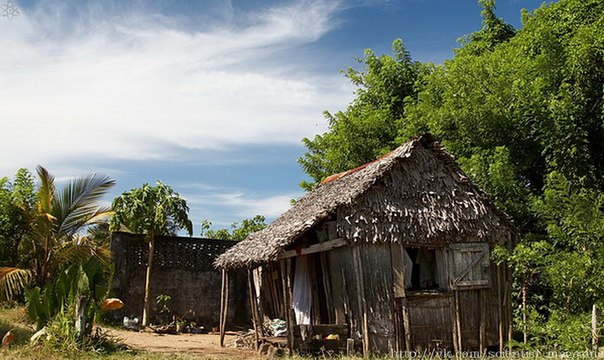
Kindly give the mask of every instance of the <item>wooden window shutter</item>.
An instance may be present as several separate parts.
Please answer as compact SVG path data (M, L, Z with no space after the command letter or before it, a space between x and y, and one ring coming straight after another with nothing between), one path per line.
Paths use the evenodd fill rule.
M451 289L466 289L487 288L490 286L489 281L490 277L489 270L490 258L489 243L461 243L459 244L451 244L448 246L449 250L449 285Z

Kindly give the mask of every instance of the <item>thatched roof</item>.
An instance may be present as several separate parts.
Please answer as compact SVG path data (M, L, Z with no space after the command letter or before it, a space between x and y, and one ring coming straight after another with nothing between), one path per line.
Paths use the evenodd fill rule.
M482 191L468 179L451 156L429 134L413 139L379 159L356 169L329 177L302 198L264 230L252 234L219 257L214 264L221 268L233 268L257 265L275 260L284 249L330 216L338 218L338 235L352 242L402 242L412 244L481 241L501 242L510 237L510 228L507 217L493 206Z

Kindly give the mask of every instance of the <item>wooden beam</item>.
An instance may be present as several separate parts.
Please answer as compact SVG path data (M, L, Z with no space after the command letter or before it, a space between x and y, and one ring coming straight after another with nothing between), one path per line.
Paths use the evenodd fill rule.
M219 323L220 330L220 346L224 348L224 340L226 332L225 325L226 327L226 319L228 300L228 278L227 280L228 275L227 271L223 269L222 272L221 296L220 325Z
M297 256L302 255L306 255L314 253L327 251L336 248L347 245L346 239L339 238L337 239L331 240L311 245L309 247L301 249L299 253L295 250L286 251L280 254L277 259L280 260Z
M406 351L410 352L411 350L412 352L411 330L409 310L408 301L406 297L401 299L401 304L403 317L403 321L405 330L405 341Z
M500 263L496 268L497 272L497 287L498 309L498 317L499 319L498 324L499 346L499 351L503 353L504 341L504 331L505 333L504 326L505 323L504 318L505 318L503 301L504 303L503 290L504 285L503 282L503 277L502 275L503 267Z
M393 290L394 304L398 304L398 298L400 298L400 308L402 320L403 333L397 336L397 342L401 342L404 341L406 351L412 351L410 320L405 280L406 276L403 259L405 254L402 252L406 251L400 243L392 243L390 248L391 252L391 257L393 276ZM402 347L402 343L397 345L397 351ZM395 318L396 316L396 311L398 306L395 305ZM400 331L400 329L396 329L396 331Z
M259 340L259 332L258 327L262 325L258 323L256 308L256 299L254 290L254 286L252 277L253 275L251 269L247 269L248 285L248 295L250 303L250 309L253 323L255 339L255 350L258 350Z
M459 291L455 289L454 293L455 307L455 312L456 324L453 325L457 327L457 332L458 336L457 339L458 343L457 348L458 346L459 351L463 351L463 347L461 323L460 304Z
M486 350L486 315L487 295L486 290L482 289L479 292L480 319L479 332L479 349L482 357Z
M289 356L293 356L293 327L292 325L294 320L291 315L291 311L290 290L289 288L290 284L286 261L290 263L291 259L286 260L284 259L279 262L280 266L280 273L282 282L283 294L284 314L286 322L288 329L288 348Z
M458 354L460 351L459 346L458 348L459 343L459 339L457 331L458 327L457 326L457 310L456 312L457 307L456 305L457 303L455 297L451 297L449 300L451 316L452 332L452 340L453 344L454 354Z

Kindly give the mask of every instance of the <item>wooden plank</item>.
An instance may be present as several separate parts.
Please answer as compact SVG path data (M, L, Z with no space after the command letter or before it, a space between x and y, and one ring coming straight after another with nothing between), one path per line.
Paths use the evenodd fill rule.
M501 264L497 266L497 286L498 308L499 319L498 324L499 348L499 352L503 352L504 342L504 320L505 316L504 313L504 309L503 289L504 285L502 281L503 276L502 275L503 268Z
M393 294L395 298L401 298L406 296L406 277L404 265L404 249L400 243L392 243L390 247L391 249L391 257L393 280Z
M400 307L403 329L395 325L395 332L397 340L396 351L400 351L404 342L406 352L412 350L411 340L410 317L406 297L406 276L403 259L405 250L400 243L391 243L391 260L393 272L393 292L395 308L394 315L396 316L398 307ZM402 298L399 304L398 298ZM395 321L396 325L400 321Z
M457 316L457 302L455 297L450 298L450 305L452 336L452 341L453 345L454 353L457 354L461 351L459 348L459 337L457 323L458 323Z
M280 254L277 259L280 260L297 256L306 255L319 252L323 252L340 247L345 246L347 243L345 239L339 238L320 243L314 244L300 250L299 251L293 250L286 251Z
M286 323L288 326L288 351L290 356L294 355L293 354L293 342L292 323L291 312L289 311L291 308L291 303L289 297L290 292L289 285L289 278L288 274L287 269L286 260L282 260L278 263L280 264L282 285L283 289L283 298L285 317ZM287 260L288 261L292 260Z
M255 339L255 350L258 350L259 338L259 327L263 325L258 323L256 303L256 298L254 294L255 293L254 288L252 277L252 273L251 269L247 269L248 283L248 295L250 303L250 310L252 315L252 319L254 331Z
M458 273L453 281L455 285L456 284L461 283L463 278L470 273L470 271L484 259L488 254L488 249L484 250L474 257L474 259L469 263L471 264L466 265L465 269L460 272L462 273ZM487 286L488 284L488 279L487 281Z
M323 286L325 293L327 311L328 323L335 323L335 310L333 304L334 304L331 286L330 273L327 262L328 260L327 253L321 251L320 258L322 274Z
M458 336L457 338L458 342L457 346L459 351L463 351L463 347L461 323L460 302L459 295L459 291L455 290L454 294L455 304L455 315L457 332Z
M401 306L402 310L404 327L405 337L405 346L407 352L412 351L413 347L412 346L411 328L411 324L409 312L408 300L406 297L401 299Z
M479 349L481 354L484 354L486 350L486 311L487 297L486 290L482 289L483 290L479 290L479 294L478 298L479 298L480 313L479 336Z
M361 306L361 314L363 334L363 354L366 358L370 355L369 350L369 333L367 313L367 306L366 299L364 294L365 290L363 272L362 261L359 250L359 245L357 245L352 248L355 272L358 280L357 293L358 298Z
M221 304L220 325L220 346L224 348L224 340L226 333L226 320L228 312L228 286L229 288L228 279L228 273L226 270L222 270L222 292L221 296L222 300Z
M330 275L330 284L334 317L332 322L336 324L347 324L346 315L347 303L347 293L344 284L344 275L343 273L344 269L340 261L341 255L337 249L326 253L326 259L328 262L328 267L331 271Z
M511 269L506 265L506 281L505 279L506 286L505 288L507 300L506 303L506 315L507 313L506 319L508 331L507 338L509 351L512 351L513 326L512 317L511 297L512 295L512 276Z

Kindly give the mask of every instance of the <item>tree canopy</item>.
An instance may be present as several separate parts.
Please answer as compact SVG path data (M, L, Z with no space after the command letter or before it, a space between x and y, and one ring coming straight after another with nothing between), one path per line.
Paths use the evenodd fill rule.
M329 132L302 141L308 150L298 162L316 184L328 175L359 166L378 157L414 136L430 131L455 156L465 172L489 194L497 205L509 214L522 234L520 243L513 252L504 256L515 269L516 290L527 289L530 295L524 316L535 325L532 339L554 339L553 343L570 348L585 347L585 338L580 331L562 333L558 330L573 327L602 297L602 252L604 241L602 234L604 181L604 2L597 0L562 0L522 14L522 27L516 30L496 16L494 0L481 0L483 25L481 29L462 38L453 58L439 65L414 62L398 40L393 43L394 56L377 56L369 49L361 61L362 70L348 70L344 73L358 88L355 98L346 110L333 116L327 113ZM303 188L310 189L315 183L303 183Z
M200 236L208 238L227 240L235 240L240 241L245 239L250 234L264 229L267 225L265 222L265 216L257 215L250 219L244 219L241 223L235 222L229 228L226 228L215 230L210 229L212 223L206 219L201 222L201 231Z
M189 208L185 200L169 186L157 180L155 187L145 183L141 188L131 189L113 200L112 206L114 213L111 219L111 228L118 231L123 225L132 232L143 233L149 236L158 235L175 235L179 229L185 229L192 236L192 223L188 217Z

